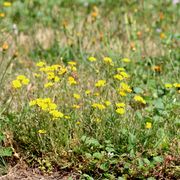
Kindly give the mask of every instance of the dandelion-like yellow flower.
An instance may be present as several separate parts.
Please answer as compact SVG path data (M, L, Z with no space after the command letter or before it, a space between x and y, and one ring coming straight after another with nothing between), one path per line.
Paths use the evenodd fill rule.
M90 90L86 90L85 93L87 95L88 95L92 92Z
M125 114L125 109L123 108L118 108L117 107L116 112L121 115Z
M152 128L152 123L150 122L146 122L145 128L146 127L148 129Z
M71 85L76 85L77 83L75 79L71 76L69 77L68 78L68 83Z
M173 85L168 83L164 85L166 86L164 87L168 88L172 88L173 86Z
M71 66L76 66L78 64L74 61L71 61L67 63Z
M96 60L96 58L94 57L90 57L87 59L91 62L97 61Z
M109 57L104 57L103 60L106 64L108 64L112 66L114 66L114 64L111 58Z
M12 83L13 88L18 89L22 87L22 85L20 81L18 80L13 80Z
M129 63L131 60L128 58L125 58L121 59L122 62Z
M13 3L7 1L3 3L3 6L6 7L10 7L12 4Z
M73 97L76 99L80 99L80 95L75 93L74 92Z
M94 108L98 108L96 109L102 110L106 108L103 104L96 103L92 104L93 109Z
M75 109L79 109L80 107L80 105L74 104L72 107Z
M43 85L45 86L43 87L47 88L51 87L55 84L51 82L49 82Z
M37 67L42 67L46 65L46 63L42 61L41 61L37 63L36 64Z
M39 132L37 133L41 134L45 134L47 131L43 129L41 129L37 131Z
M98 87L102 87L106 85L106 80L99 80L96 84L95 82L95 86Z
M123 82L120 84L120 92L121 90L125 92L130 93L132 92L132 90L129 85Z
M57 110L53 110L49 112L53 117L53 119L61 118L65 115L63 113Z
M138 102L143 103L141 104L146 104L146 102L141 96L137 95L135 95L134 98L135 101Z
M0 13L0 17L3 17L1 18L5 17L5 13Z
M111 102L110 101L106 101L104 102L106 106L110 106L111 104Z
M119 80L123 80L124 79L122 75L118 74L114 75L114 78Z
M180 88L180 83L174 83L173 86L177 88Z
M124 108L125 107L125 103L116 103L116 107L120 108Z

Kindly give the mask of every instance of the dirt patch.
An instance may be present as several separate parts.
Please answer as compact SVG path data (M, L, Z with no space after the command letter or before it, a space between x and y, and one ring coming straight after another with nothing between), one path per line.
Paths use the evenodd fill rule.
M24 163L20 163L15 166L10 168L8 174L1 177L0 176L0 180L68 180L70 178L75 179L79 179L77 178L78 174L71 172L54 172L50 175L46 175L41 173L38 169L34 169L30 168Z

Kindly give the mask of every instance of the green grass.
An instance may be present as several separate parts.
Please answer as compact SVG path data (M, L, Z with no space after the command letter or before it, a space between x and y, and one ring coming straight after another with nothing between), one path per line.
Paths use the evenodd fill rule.
M78 172L81 179L131 179L135 178L144 179L158 179L162 177L168 179L179 178L179 165L178 152L179 146L180 84L180 66L179 33L180 25L178 19L180 13L178 9L180 4L173 5L171 1L109 1L80 1L60 1L56 2L43 0L22 1L15 0L10 7L4 7L1 2L0 12L4 13L6 17L0 17L1 36L0 41L2 47L0 61L0 116L1 122L0 126L2 137L0 155L3 163L22 158L32 167L37 167L45 173L51 173L57 169ZM96 87L97 80L105 80L105 86ZM126 107L119 107L122 114L117 111L117 103L124 103ZM123 77L122 71L116 68L124 68L129 78ZM116 74L121 74L121 81L114 78ZM46 62L42 67L38 67L38 61ZM75 85L70 84L69 77L74 78ZM42 99L50 98L48 106ZM96 61L90 62L88 57L95 57ZM135 100L136 95L142 97L139 101ZM129 62L123 62L123 58L128 58ZM50 81L52 86L45 88ZM120 92L127 93L123 97ZM109 57L108 62L103 57ZM123 83L130 87L123 87ZM70 62L76 62L75 66Z

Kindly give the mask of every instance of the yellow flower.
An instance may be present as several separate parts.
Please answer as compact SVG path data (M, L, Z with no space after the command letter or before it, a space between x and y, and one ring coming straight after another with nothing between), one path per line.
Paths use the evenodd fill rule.
M45 134L47 131L43 129L41 129L37 131L39 132L37 133L41 134Z
M86 90L85 93L87 95L88 95L92 92L90 90Z
M59 82L60 80L61 79L57 76L55 76L53 80L55 81L53 82Z
M122 62L129 63L131 60L128 58L125 58L121 59Z
M2 46L3 51L4 51L8 50L9 46L5 41Z
M90 57L87 59L91 62L97 61L96 60L96 58L94 57Z
M131 93L132 91L132 90L129 85L123 82L120 84L120 91L121 89L125 92Z
M110 101L106 101L104 102L106 106L110 106L111 104L111 102Z
M75 61L71 61L67 63L71 66L75 66L77 63Z
M120 71L124 71L126 70L122 67L121 67L117 68L118 73Z
M73 97L76 99L80 99L80 95L75 93L74 92Z
M70 116L66 116L68 115L64 116L65 119L70 119Z
M41 61L37 63L36 64L37 67L42 67L46 65L46 63L42 61Z
M37 101L36 103L36 100L32 100L29 102L29 106L32 106L36 105Z
M116 103L116 107L121 108L119 107L124 108L125 107L125 103Z
M65 68L61 67L58 73L60 75L62 75L66 73L67 72L67 68Z
M68 83L71 85L76 85L77 83L75 79L71 76L69 77L68 78Z
M49 112L53 117L55 119L57 118L61 118L65 115L63 113L57 110L53 110Z
M145 128L146 127L148 129L152 128L152 123L150 122L146 122Z
M20 81L23 85L27 85L29 83L29 79L27 78L25 78L27 77L23 75L19 75L19 77L18 75L16 79Z
M76 104L72 106L73 108L78 109L80 108L80 105L76 105Z
M41 77L41 75L37 73L34 73L34 77L39 78L37 77Z
M95 86L98 87L102 87L106 85L106 80L99 80L96 84L95 82Z
M160 33L160 37L161 39L165 39L166 37L167 36L163 33Z
M125 109L123 108L117 108L116 111L118 114L123 115L125 113Z
M99 96L101 95L97 92L93 94L95 95L93 96Z
M96 109L102 110L106 108L103 104L95 103L93 103L92 106L94 108L98 108Z
M22 87L22 85L20 81L18 80L13 80L12 83L13 88L17 89Z
M114 78L119 80L123 80L123 76L119 74L115 74L117 75L114 75Z
M114 66L114 64L111 58L109 57L104 57L103 60L106 64L111 64L109 65Z
M120 72L120 75L124 78L129 78L129 75L125 72Z
M77 120L76 125L80 125L81 123L82 122L78 121Z
M172 88L173 86L173 85L168 83L164 85L166 86L164 87L168 88Z
M3 6L8 7L9 7L13 4L12 3L7 1L3 3Z
M180 84L176 83L174 83L173 86L177 88L180 88Z
M119 91L119 94L122 96L126 96L127 94L123 91Z
M5 13L0 13L0 17L5 17Z
M134 100L143 104L146 104L146 102L141 96L137 95L135 95L134 98Z
M55 84L51 82L49 82L43 85L45 86L43 87L47 88L51 87Z

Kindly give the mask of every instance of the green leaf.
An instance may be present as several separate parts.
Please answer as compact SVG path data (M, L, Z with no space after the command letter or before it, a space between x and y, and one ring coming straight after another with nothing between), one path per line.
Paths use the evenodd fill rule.
M0 148L0 156L3 157L8 156L12 156L12 149L11 148L7 148L3 147L5 148Z
M157 109L164 109L164 104L162 100L163 99L157 99L156 101L155 99L153 103L154 105Z
M99 160L103 158L104 155L99 152L95 152L93 155L94 158L99 159Z
M160 156L155 156L157 157L153 157L153 160L158 163L163 162L163 158Z
M134 91L136 94L143 93L143 89L139 88L140 87L136 87L135 86Z
M100 169L102 169L104 171L108 171L109 167L109 163L105 162L107 163L104 163L100 165Z

